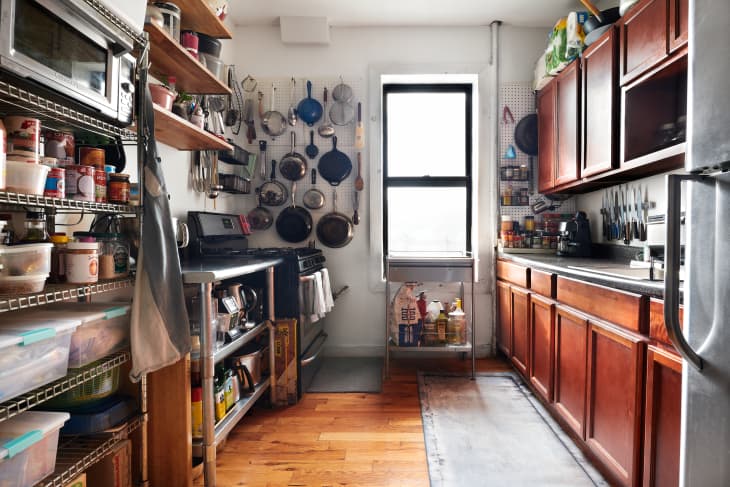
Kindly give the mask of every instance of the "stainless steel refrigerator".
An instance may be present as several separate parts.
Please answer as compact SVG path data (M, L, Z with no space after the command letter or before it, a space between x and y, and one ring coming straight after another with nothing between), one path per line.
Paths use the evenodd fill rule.
M667 176L668 191L665 299L665 319L670 336L683 357L682 415L680 467L680 485L708 487L730 485L730 171L730 45L730 0L689 0L688 149L685 167L687 174ZM678 313L680 200L683 180L686 193L686 229L685 266L688 272L684 287L685 312L683 330L679 329Z

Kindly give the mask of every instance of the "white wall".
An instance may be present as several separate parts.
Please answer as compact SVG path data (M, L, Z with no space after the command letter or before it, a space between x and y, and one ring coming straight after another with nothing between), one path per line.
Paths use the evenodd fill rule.
M278 27L246 27L234 29L234 40L224 43L223 57L236 65L239 78L249 74L258 77L330 77L339 75L367 80L369 66L374 65L448 65L486 68L489 60L489 27L457 28L332 28L330 46L285 46L280 42ZM324 249L335 287L350 286L350 291L339 300L334 312L327 318L326 325L330 336L328 352L334 354L381 354L384 341L384 293L369 288L368 279L370 246L368 209L369 181L367 172L364 176L366 188L359 204L365 213L352 242L343 249ZM531 81L534 62L544 48L547 29L524 29L504 27L502 31L501 68L501 81ZM188 182L189 155L163 147L161 151L165 176L171 195L171 207L174 216L183 217L188 210L213 208L212 202L203 196L193 193ZM255 205L253 196L222 196L215 202L217 211L246 213ZM491 348L491 317L478 315L478 344L484 349ZM273 229L251 237L250 246L275 246L288 245L278 239ZM494 171L494 161L486 154L479 163L483 172ZM490 261L482 263L482 278L494 273ZM479 300L491 301L491 289L481 289ZM483 228L488 242L492 236L492 228ZM497 199L492 194L483 194L482 198ZM363 154L365 162L369 160L367 147ZM488 124L484 118L480 123Z

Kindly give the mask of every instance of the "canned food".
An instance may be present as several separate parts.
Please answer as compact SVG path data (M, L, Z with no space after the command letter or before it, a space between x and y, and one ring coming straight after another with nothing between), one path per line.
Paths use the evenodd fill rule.
M75 149L75 139L72 133L47 130L43 132L44 138L44 154L45 156L54 158L60 161L68 161L72 163L74 159Z
M93 167L80 165L66 165L66 192L69 198L77 200L95 202L95 183L94 178L95 170Z
M7 140L8 146L7 151L8 155L13 155L34 158L33 162L38 162L38 156L40 128L40 120L23 116L7 116L4 120L7 132Z
M65 169L58 167L51 167L47 175L44 192L44 196L55 198L65 198Z
M91 166L98 170L104 171L105 161L105 150L101 148L91 147L81 147L79 150L79 164L87 166Z
M102 170L94 169L95 199L96 203L103 203L107 202L107 187L106 172Z

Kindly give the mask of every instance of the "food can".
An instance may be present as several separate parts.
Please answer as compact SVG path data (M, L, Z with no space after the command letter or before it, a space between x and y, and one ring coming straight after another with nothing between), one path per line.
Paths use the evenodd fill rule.
M51 167L47 175L44 192L44 196L55 198L65 198L65 169L58 167Z
M39 119L30 118L23 116L7 116L4 120L7 132L7 140L8 146L7 151L8 155L14 155L35 159L31 161L37 163L39 155L38 151L39 147L40 125Z
M98 203L107 203L107 187L106 172L103 170L94 169L95 201Z
M76 284L92 284L98 282L99 261L98 260L98 243L92 243L72 242L67 245L65 256L65 266L66 282Z
M75 151L75 138L73 133L47 130L43 132L44 140L44 155L47 157L51 157L61 161L67 161L73 164Z
M95 202L95 183L94 178L95 170L93 167L80 165L65 165L66 173L66 192L69 198L77 200Z
M103 172L105 164L105 149L94 147L81 147L79 150L79 164L93 167Z

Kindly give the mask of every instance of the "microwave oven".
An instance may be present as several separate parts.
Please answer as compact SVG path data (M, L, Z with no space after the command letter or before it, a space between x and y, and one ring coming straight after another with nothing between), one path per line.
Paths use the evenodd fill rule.
M122 126L132 124L134 112L134 85L136 61L133 55L134 40L84 0L0 0L0 68L18 78L27 79L64 96L85 111L100 115L107 120Z

